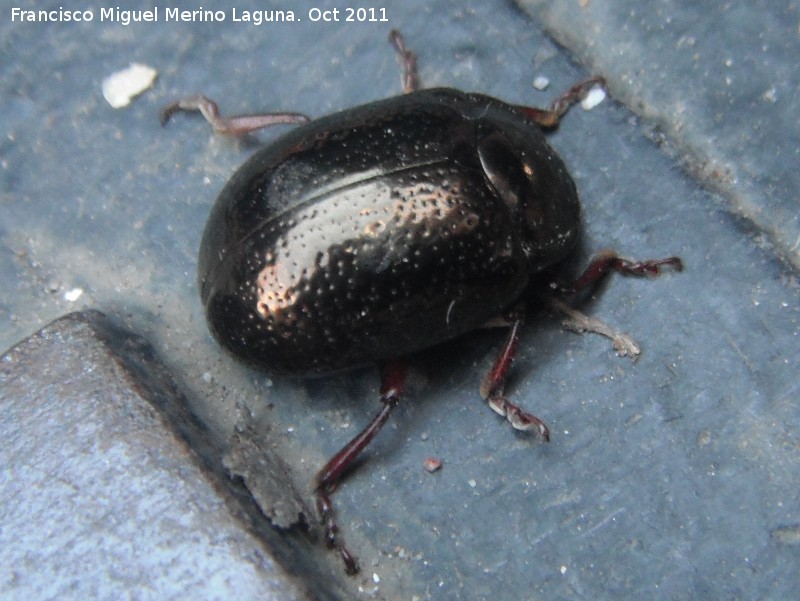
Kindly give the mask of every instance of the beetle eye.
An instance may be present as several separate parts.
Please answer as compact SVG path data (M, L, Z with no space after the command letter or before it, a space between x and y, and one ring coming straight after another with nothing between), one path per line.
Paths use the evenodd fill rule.
M530 179L533 175L532 169L528 164L523 164L519 157L510 147L501 134L492 134L481 140L477 149L482 168L487 179L498 195L513 211L517 210L521 198L530 184Z

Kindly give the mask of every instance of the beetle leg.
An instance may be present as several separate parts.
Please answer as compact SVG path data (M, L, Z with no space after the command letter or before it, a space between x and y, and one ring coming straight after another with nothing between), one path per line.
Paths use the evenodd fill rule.
M544 300L555 310L565 315L563 325L577 332L594 332L610 339L614 348L618 354L636 359L641 352L637 343L628 335L595 318L590 317L569 305L562 297L576 293L596 285L607 275L613 271L626 275L643 276L657 276L663 267L670 267L678 271L683 270L683 262L677 257L643 261L633 261L619 257L614 250L606 250L597 254L578 278L567 286L553 286L560 292L559 296L545 295Z
M596 86L605 88L606 82L603 77L597 76L578 83L573 86L554 101L549 109L542 109L534 107L521 106L517 106L524 114L544 128L552 128L558 125L561 118L572 105L582 100L590 90Z
M565 318L562 324L569 329L579 333L587 332L593 332L609 338L615 351L621 356L629 356L635 360L641 354L641 349L634 339L625 333L615 329L601 320L591 317L572 307L561 297L551 296L545 299L553 309L563 314Z
M562 294L569 295L595 285L612 271L625 275L644 276L658 276L663 267L670 267L677 271L682 271L683 263L679 257L670 257L662 259L639 261L634 261L622 258L614 251L609 249L599 253L592 259L587 267L579 277L570 285L561 287Z
M417 58L415 53L407 49L402 35L397 29L392 29L389 34L389 40L396 50L401 61L402 67L402 82L404 94L417 91L420 87L417 69Z
M509 330L509 334L497 359L481 385L480 392L483 399L487 401L490 408L500 415L506 417L515 429L526 431L536 429L544 441L549 441L549 431L546 425L537 417L523 411L516 405L508 401L503 394L506 380L519 344L519 333L522 323L522 317L517 317L513 322Z
M215 132L228 135L243 135L270 126L278 124L296 124L308 122L310 118L300 113L284 112L244 115L225 117L221 116L217 105L214 101L203 95L196 95L176 101L163 109L160 117L162 126L166 124L174 113L181 111L199 111L211 125Z
M317 506L325 531L326 542L329 548L337 549L345 565L346 572L351 575L356 574L359 568L356 559L348 550L340 539L331 497L334 492L355 460L383 427L392 411L399 402L404 390L407 370L405 364L395 362L385 365L381 370L381 383L380 398L384 405L368 426L343 447L317 474L315 492L317 499Z

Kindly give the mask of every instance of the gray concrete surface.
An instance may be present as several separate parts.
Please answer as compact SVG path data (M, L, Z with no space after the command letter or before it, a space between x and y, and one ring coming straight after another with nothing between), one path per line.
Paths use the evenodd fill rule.
M509 393L513 399L549 422L554 440L546 446L514 433L479 401L476 390L500 340L498 333L482 332L417 359L408 398L363 465L336 494L347 539L366 569L358 579L345 579L335 557L310 545L308 553L329 583L355 597L396 599L583 598L635 599L786 598L796 592L800 528L798 430L798 287L796 266L796 92L800 83L796 2L704 5L667 0L643 8L639 3L530 3L534 18L512 3L432 0L391 6L388 24L310 23L253 25L210 23L0 25L0 106L8 131L0 143L0 277L9 284L0 293L0 347L6 348L72 308L95 307L150 340L219 448L229 445L242 404L253 409L253 426L283 458L306 502L315 470L376 411L377 375L369 369L308 383L272 378L240 366L216 346L206 331L194 284L197 246L210 205L226 179L253 149L281 134L277 128L244 143L213 136L202 121L185 117L161 130L156 115L164 103L198 90L220 100L226 113L278 108L319 115L400 92L397 62L384 37L396 26L419 53L422 82L484 92L518 103L546 104L560 91L592 72L609 76L614 97L589 112L574 110L550 139L573 173L584 204L584 254L609 246L635 258L680 254L687 271L651 282L616 278L587 309L637 337L645 350L637 363L616 357L603 340L563 333L556 319L539 315L528 324ZM157 85L124 110L111 110L100 95L100 81L133 60L153 65L161 72ZM444 459L444 469L430 475L421 468L428 455ZM531 87L537 74L552 81L543 93ZM75 287L84 291L76 302L64 298Z
M0 463L4 467L0 483L0 591L3 599L215 599L304 600L312 598L299 578L292 577L276 560L261 528L252 525L260 520L242 494L214 463L219 464L219 453L206 438L203 427L192 418L181 395L143 341L117 328L101 313L90 311L61 318L0 357ZM306 564L304 576L314 571Z
M800 173L796 168L799 158L800 121L794 116L800 113L798 61L800 38L800 6L796 1L780 2L738 0L700 4L691 0L641 3L617 2L583 2L578 10L572 3L541 0L523 0L519 3L559 42L571 50L576 59L607 78L615 97L647 120L650 136L705 185L717 192L726 209L752 223L779 255L800 268L800 216L799 205Z

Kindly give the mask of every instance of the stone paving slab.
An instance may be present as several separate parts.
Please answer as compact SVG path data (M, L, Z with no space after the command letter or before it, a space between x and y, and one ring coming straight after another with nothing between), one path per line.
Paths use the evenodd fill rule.
M513 400L546 420L554 436L548 446L515 434L481 402L476 392L503 335L484 331L427 354L414 364L408 398L336 498L348 542L366 569L358 579L346 579L335 564L307 581L391 599L470 600L504 598L614 599L788 598L797 590L800 459L798 393L800 321L796 252L797 230L797 2L728 2L719 7L683 0L657 2L546 1L535 19L505 0L423 0L392 4L388 23L302 22L256 25L233 22L229 4L208 0L203 6L228 11L225 22L148 23L0 23L0 110L8 130L0 142L0 281L0 348L6 348L70 309L96 307L152 342L220 449L230 443L241 403L253 411L254 430L279 449L300 490L307 493L315 472L377 410L377 375L368 369L315 381L293 381L256 372L227 357L207 332L196 288L196 253L210 207L223 184L254 149L279 137L285 126L240 142L212 134L201 119L186 115L161 128L157 112L176 97L202 91L222 102L225 113L285 108L319 116L400 92L398 61L385 39L390 27L399 28L418 55L423 84L483 92L517 103L545 105L562 90L595 72L609 77L611 97L591 111L573 110L548 139L573 174L583 203L584 255L609 246L633 258L680 254L687 270L649 283L614 277L586 310L634 336L644 350L637 363L618 358L603 340L566 334L546 314L530 316L508 390ZM112 109L102 97L101 81L134 60L158 69L157 83L125 109ZM295 2L297 12L338 6L334 0ZM444 468L431 475L421 467L428 456L444 460ZM241 0L238 10L264 8L256 0ZM538 75L551 81L543 92L532 85ZM154 3L132 0L130 8L148 9ZM255 471L231 467L249 478Z
M664 2L608 2L583 0L580 4L547 0L521 0L519 4L580 62L606 77L615 98L646 119L653 138L671 152L689 172L721 196L726 208L751 223L774 246L776 254L800 268L799 158L800 114L800 6L796 1L774 2L739 0L705 5L691 0L671 0Z
M252 520L234 487L205 462L220 454L211 447L201 425L187 412L184 400L143 341L120 330L99 312L90 311L62 317L7 352L0 360L0 465L0 596L4 599L247 599L297 601L312 599L301 583L280 565L273 550L257 536Z

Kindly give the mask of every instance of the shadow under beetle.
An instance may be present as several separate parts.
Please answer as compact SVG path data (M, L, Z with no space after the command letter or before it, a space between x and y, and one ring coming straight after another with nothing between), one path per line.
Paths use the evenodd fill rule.
M544 422L505 399L504 386L518 344L526 294L566 296L591 287L610 271L634 275L656 275L663 266L682 269L679 257L639 262L619 258L612 250L599 254L573 284L553 288L539 274L563 261L575 247L579 230L580 207L575 187L562 161L546 142L541 129L555 127L565 112L603 78L593 78L574 86L546 109L510 105L491 97L443 88L419 90L414 52L407 50L399 33L393 30L389 35L402 63L404 94L313 120L295 112L221 117L215 103L202 95L181 100L162 111L163 124L177 111L199 110L218 132L237 136L277 123L303 124L252 156L232 177L218 197L206 227L199 254L199 286L210 329L218 341L238 358L262 369L294 376L315 376L372 363L381 365L380 412L365 429L339 451L317 474L315 495L328 546L338 550L350 575L358 571L357 562L338 534L331 497L350 466L380 430L403 395L406 370L401 358L476 329L500 323L510 328L507 338L479 391L491 408L520 430L534 429L545 441L550 437Z

